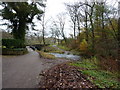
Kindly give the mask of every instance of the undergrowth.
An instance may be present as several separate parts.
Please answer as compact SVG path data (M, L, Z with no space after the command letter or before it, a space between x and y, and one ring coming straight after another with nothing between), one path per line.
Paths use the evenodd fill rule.
M63 54L65 52L63 51L58 49L50 45L45 47L40 51L43 51L49 53L58 53Z
M100 63L98 59L94 57L90 59L83 59L83 61L82 62L78 61L79 62L72 62L68 64L70 65L85 68L83 70L79 70L85 75L86 75L88 80L89 80L94 84L100 88L120 88L120 82L118 80L118 76L119 76L118 72L113 72L115 73L105 70L101 69L101 66L99 66L99 62Z
M67 47L62 45L57 45L57 48L58 46L61 50L62 49L66 51L70 51L70 48Z

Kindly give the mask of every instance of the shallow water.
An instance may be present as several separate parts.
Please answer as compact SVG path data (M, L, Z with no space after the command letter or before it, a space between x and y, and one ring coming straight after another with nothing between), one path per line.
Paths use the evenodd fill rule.
M56 57L61 58L65 58L73 60L80 60L80 56L75 55L66 53L62 54L56 53L49 53L55 56Z

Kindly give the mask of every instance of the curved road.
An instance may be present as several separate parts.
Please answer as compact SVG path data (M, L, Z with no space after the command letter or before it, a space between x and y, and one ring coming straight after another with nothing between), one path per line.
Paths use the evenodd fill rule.
M46 69L47 69L55 65L68 61L69 60L63 60L59 59L57 60L43 59L39 57L38 53L29 48L28 49L29 53L25 55L17 56L3 56L2 59L2 87L5 88L36 88L38 87L38 83L40 79L38 76L39 76L39 73Z

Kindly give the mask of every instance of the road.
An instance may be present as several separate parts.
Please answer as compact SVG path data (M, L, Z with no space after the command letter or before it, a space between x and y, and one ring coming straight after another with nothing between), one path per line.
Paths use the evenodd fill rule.
M28 48L29 53L25 55L17 56L3 56L2 59L2 87L5 88L36 88L38 87L38 83L40 79L39 74L40 73L44 70L48 69L58 64L69 61L67 60L61 60L63 59L53 60L40 58L38 53L37 52L32 50L33 49Z

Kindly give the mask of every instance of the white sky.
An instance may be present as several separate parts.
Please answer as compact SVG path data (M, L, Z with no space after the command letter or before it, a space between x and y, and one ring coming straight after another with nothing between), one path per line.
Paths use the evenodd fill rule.
M44 15L46 15L46 19L52 18L51 17L55 19L58 14L64 12L66 12L66 8L64 4L65 3L73 2L75 0L47 0L46 14ZM68 21L66 21L67 23L65 25L65 31L64 29L66 36L69 36L70 33L72 33L71 30L67 29L69 28Z
M51 16L53 17L60 13L61 12L65 12L65 7L64 3L69 3L78 1L82 1L82 2L86 0L84 0L47 0L46 16L48 17ZM108 4L112 4L112 5L117 1L119 0L107 0ZM88 1L93 1L91 0L87 0ZM104 1L102 0L97 0L100 1ZM116 3L116 5L117 5L117 4Z
M69 2L75 1L73 0L48 0L47 3L46 12L46 16L52 16L53 17L57 15L57 14L61 12L65 12L65 7L64 3Z
M46 11L45 16L46 14L46 20L50 19L51 18L49 17L56 18L56 14L57 16L58 14L63 12L67 12L66 9L65 5L63 4L66 3L70 3L80 1L84 2L85 0L47 0L47 4ZM69 36L69 34L73 34L73 30L70 30L70 25L68 25L68 19L67 22L65 26L65 30L64 30L66 35ZM115 4L117 8L117 4L114 3L119 0L107 0L107 4L110 5L114 5ZM91 0L86 0L88 1L93 1ZM97 0L100 1L104 1L102 0Z

